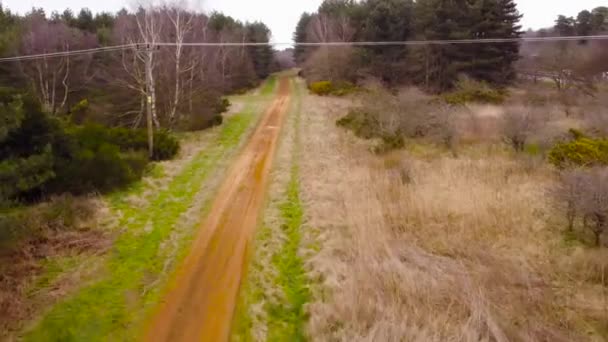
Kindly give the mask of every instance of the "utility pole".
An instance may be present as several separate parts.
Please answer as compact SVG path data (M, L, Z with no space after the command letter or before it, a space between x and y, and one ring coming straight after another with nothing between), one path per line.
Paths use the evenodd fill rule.
M152 75L152 55L156 47L150 44L146 44L146 45L142 47L138 46L138 50L144 53L145 69L146 95L146 117L147 125L149 158L152 159L153 157L154 139L154 133L152 113L153 100L152 93L153 86Z

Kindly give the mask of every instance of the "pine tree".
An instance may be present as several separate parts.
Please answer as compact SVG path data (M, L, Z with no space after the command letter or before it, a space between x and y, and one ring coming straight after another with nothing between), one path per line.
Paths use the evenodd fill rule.
M270 73L270 69L274 53L272 47L268 45L256 46L249 47L249 52L253 62L256 75L261 79L266 78ZM247 24L247 41L253 43L268 43L270 39L270 30L264 23L258 22Z
M571 17L567 17L563 15L559 15L555 23L554 30L561 36L572 36L574 35L576 31L575 27L576 21Z
M420 0L416 2L415 15L417 21L416 26L420 39L431 40L450 40L470 38L470 5L466 0ZM422 65L424 80L420 80L427 89L442 91L452 87L460 74L466 70L469 65L471 56L467 52L467 46L453 44L455 45L433 45L425 46L418 62Z
M593 22L592 24L593 17L591 12L587 10L582 10L577 16L575 29L577 36L587 36L591 34L593 30Z
M293 40L297 43L303 43L307 42L307 32L308 26L313 16L307 13L303 13L300 18L295 30ZM300 65L305 62L310 55L311 49L305 46L296 45L294 49L294 58L297 64Z
M363 26L362 35L363 40L370 41L407 41L413 33L412 22L413 8L414 4L412 0L369 0L363 5L365 10L366 16ZM399 82L403 82L406 75L406 66L407 48L404 46L376 46L366 48L367 55L367 59L371 61L372 67L372 74L380 78L389 84L394 84Z
M515 42L484 44L471 45L471 61L467 74L475 79L485 81L495 85L502 86L507 84L515 79L516 75L513 64L519 59L519 43ZM472 38L477 39L500 38L519 38L523 33L518 23L522 16L518 12L514 0L479 0L473 8L473 22Z
M602 32L608 31L608 7L598 7L594 9L593 8L592 12L592 17L591 21L592 29L593 34L604 33Z
M519 38L522 33L518 23L521 17L513 0L478 0L472 1L460 0L419 0L416 7L417 28L423 38L429 40L479 39L498 38ZM452 87L460 75L466 75L478 80L485 81L498 86L504 86L515 78L514 63L518 60L519 50L518 43L510 42L491 44L452 44L426 47L423 56L425 83L428 87L442 91Z
M40 106L26 96L27 103L22 102L22 98L15 90L4 88L0 89L0 206L6 201L14 198L22 193L26 193L40 186L54 177L52 148L51 143L53 139L55 125L47 115L40 110Z

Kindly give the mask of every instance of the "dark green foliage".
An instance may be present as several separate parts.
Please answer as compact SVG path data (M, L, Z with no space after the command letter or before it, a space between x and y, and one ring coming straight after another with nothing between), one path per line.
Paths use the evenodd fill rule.
M180 145L178 140L170 132L165 130L164 130L154 132L154 139L153 160L167 160L171 159L175 157L179 151Z
M129 184L141 178L148 162L145 151L122 153L120 147L107 142L90 140L85 146L77 144L69 159L60 161L57 167L57 175L48 186L49 192L68 192L79 194L95 191L106 192Z
M497 90L491 87L486 82L478 82L470 80L461 80L456 86L456 90L442 95L442 97L447 103L455 105L462 105L468 103L478 103L499 104L503 103L506 97L504 91Z
M575 19L571 17L567 17L563 15L559 15L556 21L555 20L555 24L554 28L559 35L564 36L570 36L574 35L576 31L575 27L576 23Z
M369 139L377 137L381 137L379 123L374 117L368 113L361 110L351 110L346 116L336 121L336 125L342 127L352 130L356 136L365 139Z
M608 139L594 139L583 137L567 142L559 143L554 146L549 153L549 160L552 164L561 169L568 167L590 167L595 166L608 165Z
M268 45L264 45L262 46L252 46L248 48L253 61L255 71L258 78L263 79L267 77L270 73L270 70L274 54L272 47ZM270 36L270 31L264 23L260 22L248 23L246 27L247 33L247 40L252 43L265 43L269 42Z
M49 117L41 111L40 106L28 95L19 95L15 90L4 88L0 90L0 141L0 202L10 199L24 193L28 193L39 188L55 176L55 156L67 152L67 137L62 131L60 122Z
M309 13L303 13L300 18L297 24L294 34L293 41L299 43L308 42L307 35L307 29L312 17ZM298 45L294 47L294 58L297 65L302 65L310 55L312 48L304 46Z
M328 95L331 93L332 89L332 85L331 81L320 81L318 82L314 82L309 85L309 87L310 91L314 94L323 96L324 95Z
M586 10L582 10L578 15L576 21L576 34L579 36L586 36L591 34L593 30L593 25L592 23L593 17L590 11Z
M122 151L145 151L148 147L148 140L147 131L143 129L111 128L96 124L88 124L72 130L72 135L81 146L87 149L98 149L100 141L115 145ZM154 141L153 160L165 160L173 158L179 151L179 141L168 131L164 130L154 131Z
M519 43L515 42L509 43L485 44L477 44L470 46L468 52L472 61L466 73L474 79L484 81L497 86L504 86L516 79L514 64L519 58ZM522 17L518 12L515 0L483 0L475 3L471 12L472 30L471 38L477 39L496 38L519 38L522 34L521 27L518 23Z
M220 114L226 113L229 109L231 105L230 101L226 98L221 98L218 102L216 106L215 113Z
M55 177L53 155L49 145L42 153L36 154L21 158L13 158L0 161L0 202L13 198L17 195L29 192L40 187Z
M592 10L592 17L591 21L593 34L603 32L608 30L608 7L602 7L598 7Z
M414 2L411 0L369 0L363 4L365 16L363 23L363 28L361 34L363 40L370 41L407 41L413 34L413 14ZM365 48L366 58L370 58L372 73L376 76L389 84L395 84L400 82L407 76L405 59L407 55L407 50L405 46L379 46L375 47Z
M353 84L347 81L340 81L336 82L326 81L321 81L317 82L314 82L309 85L309 89L313 94L323 96L329 95L338 96L343 96L357 91L357 87Z
M83 193L94 191L107 191L124 186L140 178L148 162L147 153L147 134L145 130L135 130L124 128L110 128L95 124L87 124L83 126L75 126L52 117L42 111L40 105L32 96L9 89L0 89L0 201L17 199L28 200L49 194L66 192ZM155 136L154 160L170 159L175 156L179 150L179 142L168 131L156 131Z
M310 23L314 20L322 22L326 30L324 39L347 39L351 36L360 41L403 41L415 39L428 40L484 39L489 38L519 38L522 33L518 24L521 17L517 10L514 0L396 0L369 0L358 2L346 0L326 0L320 6L316 14L302 16L294 34L295 42L312 42L321 38L308 36L311 30ZM358 77L373 76L392 86L417 82L429 90L442 91L452 89L461 74L503 88L515 79L514 63L519 59L519 44L514 42L491 44L452 44L417 47L393 46L372 46L352 49L351 53L357 63ZM311 56L309 48L296 47L296 60L300 63ZM305 69L304 74L311 74Z
M559 15L555 22L554 29L560 36L585 36L599 34L608 29L608 7L597 7L591 11L587 10L583 10L579 12L576 18Z
M358 137L364 139L369 139L380 138L383 143L373 149L375 153L383 153L402 148L405 146L405 141L403 135L399 132L388 132L382 129L378 120L372 115L362 110L351 110L346 116L336 121L336 125L351 130Z
M70 108L69 113L68 113L72 121L73 122L79 124L83 123L85 121L89 107L89 103L87 99L84 99L79 102Z
M20 40L19 18L7 9L4 8L0 2L0 57L7 57L15 54L20 44L19 38ZM13 63L0 63L0 86L10 85L14 87L19 86L24 82L19 71Z

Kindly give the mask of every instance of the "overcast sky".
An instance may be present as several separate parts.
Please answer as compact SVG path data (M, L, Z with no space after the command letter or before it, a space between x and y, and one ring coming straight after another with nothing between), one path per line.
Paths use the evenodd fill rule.
M194 8L209 10L218 10L243 21L262 21L268 25L272 31L274 42L290 42L296 24L302 12L310 12L315 10L322 0L206 0L194 3ZM523 29L532 28L536 29L551 26L559 13L574 17L579 11L607 5L607 0L516 0L520 12L524 14L522 21ZM3 5L14 11L24 13L28 11L34 6L44 8L47 13L54 11L62 11L66 8L71 8L76 12L83 7L87 7L94 12L103 11L116 11L124 7L133 8L134 0L0 0Z

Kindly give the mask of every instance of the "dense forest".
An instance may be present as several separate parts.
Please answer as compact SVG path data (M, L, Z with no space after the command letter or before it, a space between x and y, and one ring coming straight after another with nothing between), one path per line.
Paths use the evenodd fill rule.
M511 0L446 1L442 0L368 0L364 1L342 0L325 0L314 14L304 13L301 17L294 34L295 42L397 41L418 40L448 40L502 38L519 38L525 35L519 22L522 16L518 11L515 2ZM460 44L405 46L318 47L296 46L295 58L303 67L303 73L312 81L324 80L356 82L369 77L379 79L388 86L405 85L416 85L431 91L443 91L451 89L462 75L476 80L483 81L500 88L512 83L517 77L517 63L520 59L520 43L516 42L485 44ZM543 30L533 35L585 35L596 34L607 30L608 8L600 7L590 11L582 11L576 19L563 16L557 18L555 29Z
M185 10L177 6L162 6L130 12L124 9L116 13L95 13L84 8L76 14L70 10L49 15L41 9L34 9L21 17L0 6L0 57L23 56L60 53L46 58L5 59L0 64L0 114L3 118L0 128L0 198L5 201L36 198L43 194L67 191L107 190L139 178L146 158L132 152L146 149L146 133L138 129L146 126L146 97L151 101L153 124L158 136L153 159L171 158L177 151L177 142L167 131L188 131L202 129L221 123L221 114L230 106L224 95L249 89L268 76L273 66L273 49L269 46L242 47L228 46L212 47L186 46L191 43L236 42L269 42L270 30L262 22L244 23L220 13L205 14ZM62 54L67 51L99 49L96 53ZM153 50L150 54L150 75L146 75L147 48ZM151 89L146 88L146 76L151 78ZM156 46L160 42L171 44L167 46Z

